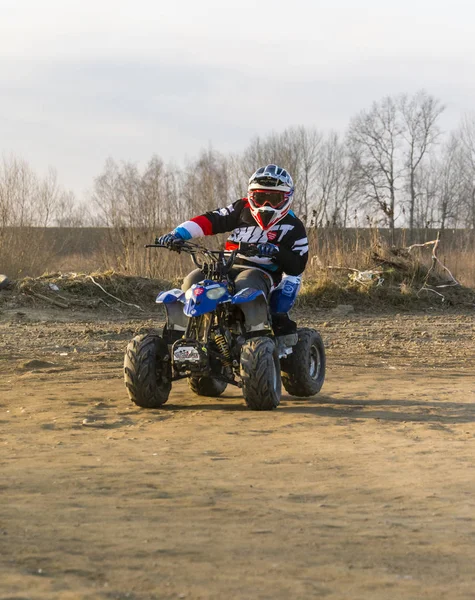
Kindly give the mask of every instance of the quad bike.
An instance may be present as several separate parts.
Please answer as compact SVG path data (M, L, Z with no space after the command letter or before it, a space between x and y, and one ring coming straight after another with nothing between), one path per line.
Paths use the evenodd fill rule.
M224 392L228 384L240 387L247 405L251 410L273 410L280 402L282 383L290 395L305 397L317 394L323 385L325 374L325 351L319 332L309 328L299 328L295 334L275 335L271 326L271 318L265 294L261 291L249 288L236 292L230 272L232 268L252 268L234 264L237 256L257 256L256 245L241 243L239 249L230 252L210 250L197 244L181 240L171 245L168 249L190 254L195 264L205 274L205 279L184 292L178 288L158 294L156 302L164 305L168 318L161 334L151 333L133 338L127 346L124 362L124 375L129 397L136 405L146 408L158 408L167 402L173 381L186 378L191 389L196 395L217 397ZM148 248L165 248L157 244L149 244Z

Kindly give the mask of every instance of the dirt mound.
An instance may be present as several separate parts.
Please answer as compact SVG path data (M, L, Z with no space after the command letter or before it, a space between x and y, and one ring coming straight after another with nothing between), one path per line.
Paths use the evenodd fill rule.
M171 283L166 281L126 275L111 271L101 273L84 274L80 273L60 273L46 274L40 277L34 278L29 277L11 282L0 294L0 308L14 308L26 306L39 305L55 306L59 308L83 308L87 309L102 308L111 308L118 309L122 312L143 310L152 306L158 292L173 287Z
M475 308L475 291L461 285L433 253L428 252L426 248L391 248L377 243L369 251L357 268L346 266L319 266L316 276L304 278L303 287L299 295L298 304L301 308L336 308L341 305L372 310L382 310L394 308L421 309L428 307L437 308L454 307ZM112 309L123 313L138 312L152 308L157 292L177 286L176 282L127 275L111 271L100 273L54 273L35 278L26 278L8 283L0 292L0 307L13 309L30 306L45 306L63 309Z

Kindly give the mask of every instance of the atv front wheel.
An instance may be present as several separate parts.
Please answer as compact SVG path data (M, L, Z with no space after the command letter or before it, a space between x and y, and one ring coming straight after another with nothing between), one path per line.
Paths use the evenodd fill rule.
M247 406L253 410L271 410L279 406L281 394L281 379L279 357L277 348L273 340L267 337L256 337L248 340L243 344L241 351L240 372L243 385L243 393Z
M158 408L167 402L171 387L171 369L167 343L157 334L148 334L134 337L128 344L124 359L124 378L129 397L136 405L145 408Z
M308 397L317 394L320 390L324 382L326 361L324 345L320 335L317 331L309 328L303 328L298 330L298 342L293 348L293 352L286 358L281 360L282 379L284 387L289 394L300 397Z
M224 392L227 386L227 382L210 377L202 376L204 377L188 377L188 384L192 392L199 396L203 396L218 397Z

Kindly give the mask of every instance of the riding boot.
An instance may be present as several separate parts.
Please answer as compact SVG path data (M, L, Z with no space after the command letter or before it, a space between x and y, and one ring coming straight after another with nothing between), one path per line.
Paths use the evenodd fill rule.
M273 331L275 336L281 336L286 335L293 334L297 332L297 326L296 322L290 319L288 313L276 313L271 315L272 319L272 325Z

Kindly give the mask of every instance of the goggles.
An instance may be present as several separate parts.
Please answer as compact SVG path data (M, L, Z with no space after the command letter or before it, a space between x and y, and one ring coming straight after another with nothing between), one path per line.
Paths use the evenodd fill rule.
M287 200L286 193L281 191L256 190L249 193L249 198L256 207L260 207L269 206L273 208L279 208L284 205Z

